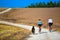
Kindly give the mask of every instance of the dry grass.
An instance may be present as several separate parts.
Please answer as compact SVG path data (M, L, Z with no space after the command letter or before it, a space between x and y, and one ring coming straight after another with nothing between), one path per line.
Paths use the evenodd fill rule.
M0 24L0 40L18 40L22 39L31 33L29 32L31 31L18 27L10 26L8 25Z
M0 12L6 10L8 8L0 8Z
M54 21L54 26L53 26L55 28L57 27L59 29L59 27L57 27L58 26L58 24L60 25L60 8L21 8L19 9L19 8L17 8L12 10L13 11L7 12L7 14L3 14L3 16L2 15L0 17L1 20L9 21L9 22L19 23L19 24L22 23L22 24L32 25L32 26L34 25L37 26L37 22L39 18L42 20L43 23L43 27L46 26L46 25L48 22L47 23L48 19L51 17L53 18ZM5 15L7 16L8 13L8 17L5 17ZM11 20L11 19L14 19L14 20ZM9 20L7 20L8 18ZM14 10L15 10L15 11ZM2 19L1 18L2 18ZM5 19L6 19L6 20ZM15 21L14 21L15 20Z
M52 28L56 31L60 32L60 25L53 25L53 27Z
M4 19L10 19L10 20L7 21L12 21L13 22L11 19L13 19L17 20L14 22L18 23L29 23L29 24L33 23L37 23L37 22L39 18L42 19L43 23L47 23L48 18L52 17L55 23L60 23L60 18L59 20L60 14L60 8L22 8L18 9L14 9L9 12L8 12L5 14L3 14L3 17L2 15L1 15L3 18ZM6 15L7 16L8 13L8 16L9 17L5 17L4 15ZM1 20L1 16L0 18ZM15 10L15 11L14 12L14 10Z

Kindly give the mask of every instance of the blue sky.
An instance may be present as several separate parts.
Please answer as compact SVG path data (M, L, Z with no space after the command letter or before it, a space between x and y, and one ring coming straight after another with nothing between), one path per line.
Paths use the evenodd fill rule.
M4 8L23 8L31 4L32 3L43 2L47 2L52 1L50 0L0 0L0 9L1 7ZM54 2L54 1L58 2L58 0L52 0Z

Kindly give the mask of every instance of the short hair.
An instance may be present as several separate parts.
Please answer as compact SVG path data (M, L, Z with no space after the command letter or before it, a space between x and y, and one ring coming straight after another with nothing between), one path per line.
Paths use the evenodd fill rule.
M40 21L42 19L37 19Z

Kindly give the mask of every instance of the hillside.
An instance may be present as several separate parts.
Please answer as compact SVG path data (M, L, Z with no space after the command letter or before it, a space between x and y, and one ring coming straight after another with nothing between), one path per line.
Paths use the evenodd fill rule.
M53 31L51 33L48 31L48 29L47 29L47 33L46 30L42 29L43 31L42 31L42 34L33 35L31 36L29 35L29 37L27 38L28 40L37 40L37 39L43 40L44 39L44 40L60 40L59 35L60 35L60 8L20 8L19 9L17 8L17 9L12 9L11 11L5 13L5 14L0 14L0 22L1 22L1 19L3 21L4 20L5 21L13 22L16 23L15 25L18 23L20 24L16 26L19 26L22 23L22 26L21 26L22 28L16 27L15 26L13 27L13 26L5 25L5 24L0 24L0 35L1 37L0 38L1 40L22 40L27 35L30 33L30 31L26 30L27 28L31 30L31 28L32 26L27 26L23 24L27 24L27 25L34 25L34 26L36 25L37 26L37 22L39 18L43 21L43 26L44 28L48 28L47 21L48 21L48 18L52 17L54 21L53 27L52 27ZM37 29L38 27L36 27L36 32L38 32L38 29ZM9 23L5 22L5 23L9 24ZM10 25L13 25L13 24L10 24ZM23 29L23 28L26 28L26 29ZM56 31L58 31L57 33ZM45 37L43 38L43 37ZM2 22L3 23L3 22ZM53 36L52 35L53 35ZM37 38L36 37L37 37ZM36 38L36 39L35 39ZM25 39L24 39L25 40Z
M9 12L5 13L7 14L1 14L4 15L0 17L0 19L6 20L9 21L13 22L13 21L17 23L21 23L30 24L36 24L39 18L41 18L43 22L43 23L47 23L48 18L52 17L54 21L54 23L59 24L60 24L60 8L21 8L19 9L13 9ZM3 18L1 18L1 17L2 17Z

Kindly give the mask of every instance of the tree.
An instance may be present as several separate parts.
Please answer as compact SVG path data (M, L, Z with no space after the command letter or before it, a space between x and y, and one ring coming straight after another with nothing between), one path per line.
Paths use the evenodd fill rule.
M55 2L54 1L53 7L57 7L57 3Z
M60 7L60 0L57 4L57 7Z
M51 1L47 3L48 8L49 7L53 7L53 4L55 4Z
M29 5L28 8L40 8L51 7L60 7L60 0L58 3L50 1L51 2L44 3L46 2L41 2Z

